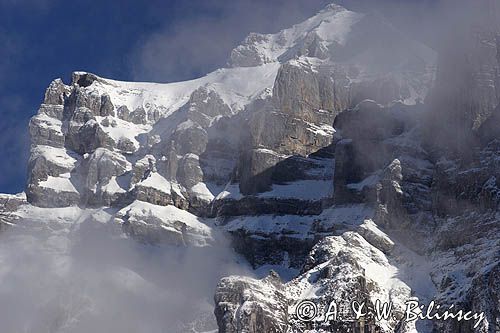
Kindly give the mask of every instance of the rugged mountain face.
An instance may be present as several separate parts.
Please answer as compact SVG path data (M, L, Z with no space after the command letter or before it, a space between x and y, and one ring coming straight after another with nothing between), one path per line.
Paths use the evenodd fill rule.
M222 279L215 292L215 318L220 332L465 332L497 333L500 326L499 280L500 152L498 114L489 110L499 104L495 89L486 84L498 68L499 37L491 30L483 48L470 57L484 80L473 83L474 99L485 107L470 109L486 117L475 125L477 138L467 157L455 154L436 155L437 147L429 145L428 124L430 107L445 85L446 62L440 63L435 85L426 104L422 104L434 82L436 58L434 51L408 38L380 17L352 12L336 5L329 5L312 18L275 34L251 34L231 54L227 67L192 81L166 84L120 82L77 71L68 85L58 78L49 85L37 115L30 120L31 148L26 195L0 197L1 226L21 223L35 214L56 215L66 209L106 214L113 229L146 244L167 244L179 247L211 247L216 243L215 230L229 234L233 248L249 262L257 275L274 268L268 277L232 276ZM336 321L300 321L295 310L301 300L311 300L322 310L332 302L358 301L372 308L378 301L393 303L395 315L383 320L342 318ZM435 299L446 305L485 313L485 319L474 329L470 322L440 321L405 322L405 301L416 298L424 305ZM450 90L448 97L460 93Z

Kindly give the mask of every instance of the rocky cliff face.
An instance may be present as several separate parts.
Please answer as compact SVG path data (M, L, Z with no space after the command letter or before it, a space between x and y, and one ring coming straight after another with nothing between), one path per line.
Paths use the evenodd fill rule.
M37 115L30 120L31 148L26 195L0 197L0 221L4 227L39 210L58 212L52 208L75 207L111 214L113 227L141 242L186 247L209 247L215 243L214 230L229 234L234 249L245 257L261 278L232 276L221 280L215 292L215 316L220 332L445 332L497 332L499 325L498 270L500 258L498 232L500 193L500 158L498 114L489 110L499 103L493 76L498 70L496 50L498 39L488 34L472 57L476 75L471 87L475 99L470 125L478 129L473 154L437 156L428 141L428 103L422 105L434 79L436 54L426 47L408 39L380 17L352 12L332 4L308 20L272 35L252 34L232 51L227 67L192 81L167 84L120 82L77 71L68 85L58 79L50 83ZM301 322L294 311L301 300L311 300L321 309L331 303L355 300L372 308L378 300L394 304L394 316L384 320L343 318L334 322ZM464 322L404 322L405 301L412 298L424 303L436 298L445 305L455 304L467 310L484 311L486 318L476 329ZM433 96L439 95L448 70L440 64ZM261 274L271 268L275 270L266 277Z

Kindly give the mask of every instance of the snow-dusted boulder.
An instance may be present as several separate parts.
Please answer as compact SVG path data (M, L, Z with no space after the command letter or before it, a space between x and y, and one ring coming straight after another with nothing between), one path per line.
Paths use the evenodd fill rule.
M231 333L246 332L250 333L269 332L286 332L288 317L288 309L284 286L280 278L275 272L271 272L269 276L261 280L241 277L228 277L221 280L218 285L215 294L215 301L216 305L215 312L220 333Z
M116 221L122 225L123 229L126 233L140 241L151 243L159 243L177 246L205 246L212 241L211 229L199 220L199 218L189 213L174 206L167 206L163 207L140 201L135 201L118 212L116 216Z

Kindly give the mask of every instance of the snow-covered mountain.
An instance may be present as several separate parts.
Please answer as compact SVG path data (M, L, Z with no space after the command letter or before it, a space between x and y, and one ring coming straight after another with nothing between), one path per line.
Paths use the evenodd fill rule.
M229 235L231 246L253 268L242 276L223 277L215 292L215 318L204 307L202 320L185 323L199 330L215 329L215 319L220 332L350 332L364 325L369 332L444 332L496 332L499 326L499 179L498 112L488 108L470 133L480 138L471 157L448 154L446 148L430 144L425 130L428 119L433 101L423 104L429 91L440 91L445 83L442 79L435 81L437 55L431 48L408 38L378 15L355 13L333 3L302 23L274 34L251 34L231 52L228 66L195 80L164 84L115 81L84 72L75 72L69 85L57 78L49 86L39 110L30 122L31 146L26 194L1 196L2 225L39 230L70 240L87 224L97 223L99 232L161 248L218 249L223 235ZM378 300L394 303L396 316L380 321L300 322L293 310L300 301L308 299L322 306L334 300L356 300L373 305ZM468 322L403 322L404 303L411 298L418 298L423 304L437 298L443 304L484 312L486 317L475 330ZM479 62L498 74L499 60L481 56ZM78 331L78 321L63 322L53 331ZM500 50L499 38L490 30L491 47ZM59 242L54 243L63 252L72 247ZM227 247L228 261L239 260ZM162 284L141 276L140 283Z

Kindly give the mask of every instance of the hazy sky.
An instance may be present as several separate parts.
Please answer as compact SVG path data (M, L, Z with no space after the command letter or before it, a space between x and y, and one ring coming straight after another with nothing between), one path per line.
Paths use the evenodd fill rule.
M274 32L298 22L312 15L331 1L317 0L241 0L233 1L211 0L155 0L143 1L127 0L79 1L45 0L0 0L0 157L0 192L21 192L24 187L29 146L28 127L29 118L36 113L46 87L54 78L61 77L67 84L72 71L83 70L114 79L168 82L193 78L224 65L231 49L250 32ZM426 4L433 0L386 0L382 1L344 0L337 2L354 9L377 11L412 30L415 25L422 25L421 15ZM427 38L423 28L419 37Z

